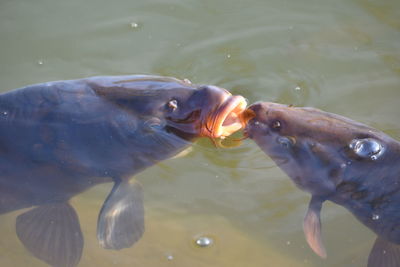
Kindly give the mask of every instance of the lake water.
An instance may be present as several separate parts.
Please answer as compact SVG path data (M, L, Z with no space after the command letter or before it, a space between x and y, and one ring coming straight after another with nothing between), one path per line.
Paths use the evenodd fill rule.
M346 116L379 129L400 140L400 2L396 0L348 0L328 1L306 0L253 0L243 1L213 0L155 0L117 1L93 0L80 1L28 0L1 0L0 5L0 90L5 91L35 83L99 75L154 74L187 78L196 83L214 84L245 96L249 101L266 100L301 106L311 106ZM80 266L144 266L148 267L171 266L181 267L192 266L364 266L376 236L360 223L345 209L330 203L325 204L322 212L323 238L329 255L326 260L319 259L307 245L302 232L302 222L310 196L296 188L285 174L249 139L239 147L228 149L215 149L209 140L200 140L186 156L165 161L145 171L136 177L144 186L146 231L142 239L131 248L118 251L103 250L96 240L96 227L98 212L112 185L100 185L72 199L71 203L77 210L85 240ZM15 235L15 219L21 210L1 216L0 229L0 266L46 266L25 250ZM197 247L193 241L200 236L212 237L214 243L208 248Z

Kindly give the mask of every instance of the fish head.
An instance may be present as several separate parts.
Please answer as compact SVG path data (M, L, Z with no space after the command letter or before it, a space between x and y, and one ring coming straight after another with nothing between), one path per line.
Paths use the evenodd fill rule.
M245 99L241 96L235 96L225 89L211 85L200 86L193 90L189 90L184 93L179 90L173 91L173 93L165 104L165 117L168 127L174 131L199 137L220 138L226 137L239 130L244 126L240 118L240 114L245 110L247 103Z
M387 156L389 137L381 132L362 124L338 115L326 112L313 108L304 108L266 102L259 102L250 106L244 113L247 118L247 125L245 129L245 134L256 142L261 149L274 160L281 169L288 174L298 187L315 195L327 195L335 193L337 186L347 179L354 179L358 177L364 177L366 173L376 168L377 162L383 161Z
M211 85L195 85L186 80L180 80L170 77L166 77L142 75L143 76L134 76L116 80L114 77L108 78L101 77L95 80L92 79L90 84L95 93L103 97L115 105L133 115L140 121L145 122L149 129L164 130L171 132L185 139L191 139L195 137L203 137L218 138L228 136L234 132L239 130L244 126L241 121L240 114L245 110L247 103L245 99L241 96L233 96L230 92L223 88Z

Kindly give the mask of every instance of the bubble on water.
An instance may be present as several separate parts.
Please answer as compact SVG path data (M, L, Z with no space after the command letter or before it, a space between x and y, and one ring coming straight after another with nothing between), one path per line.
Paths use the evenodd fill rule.
M135 29L139 27L139 24L135 22L131 22L130 25L131 28Z
M291 243L292 242L288 241L287 240L286 245L290 246L288 245L291 245Z
M381 217L377 214L372 214L372 220L379 220L380 218Z
M354 152L357 156L364 158L369 158L372 160L376 160L383 152L383 146L376 140L372 138L367 138L363 139L356 139L352 140L349 146Z
M302 89L301 88L300 86L296 86L294 89L298 91Z
M39 65L43 65L44 63L44 61L42 60L38 60L37 64Z
M195 240L195 244L200 247L208 247L212 245L213 243L213 239L209 237L205 236L201 236L203 237L199 237Z
M169 254L166 255L167 260L172 261L174 259L173 255Z
M231 54L227 54L227 56L226 56L228 59L231 58Z
M1 113L5 116L9 115L8 114L8 111L4 111Z

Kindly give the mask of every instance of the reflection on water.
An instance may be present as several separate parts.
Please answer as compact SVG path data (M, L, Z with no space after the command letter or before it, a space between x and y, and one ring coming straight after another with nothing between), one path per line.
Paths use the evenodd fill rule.
M215 84L246 96L250 101L263 100L318 107L368 124L400 139L399 111L398 104L400 93L399 51L400 37L398 22L399 1L368 1L364 0L325 2L310 0L293 1L253 0L244 2L220 1L121 1L117 3L101 0L56 2L48 0L33 1L1 1L0 6L0 32L2 40L0 55L0 76L2 91L44 81L68 79L99 75L147 73L188 78L195 82ZM248 264L255 266L364 266L375 236L358 222L343 208L330 204L326 205L322 214L323 235L329 254L327 260L322 261L306 246L301 225L309 197L294 187L288 178L252 143L246 140L241 147L225 150L217 150L206 140L201 140L186 157L168 160L138 175L138 179L144 187L146 231L142 239L132 248L116 251L105 250L100 247L96 238L97 217L103 201L111 188L111 184L100 185L71 199L79 217L85 242L80 266L136 265L141 266L241 266ZM0 234L1 264L5 266L17 265L44 266L26 251L15 235L15 219L23 210L1 216ZM209 248L193 247L193 239L202 235L213 237L214 243Z

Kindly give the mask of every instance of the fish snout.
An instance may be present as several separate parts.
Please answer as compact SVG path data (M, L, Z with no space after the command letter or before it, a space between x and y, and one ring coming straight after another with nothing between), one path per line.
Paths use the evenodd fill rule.
M267 129L266 130L267 126L268 103L266 102L255 102L246 109L242 114L242 121L245 126L245 135L249 136L251 138L252 134L254 134L254 132L259 132L261 129L264 133Z

